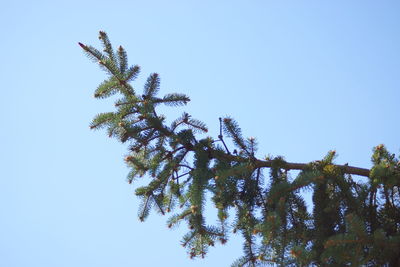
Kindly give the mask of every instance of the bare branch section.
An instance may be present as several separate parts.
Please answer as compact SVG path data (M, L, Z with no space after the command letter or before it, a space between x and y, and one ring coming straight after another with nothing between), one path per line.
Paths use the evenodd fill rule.
M369 169L357 167L346 165L337 165L331 164L340 169L343 173L362 176L369 177L370 173ZM246 158L229 154L214 150L211 154L216 158L223 158L229 161L240 162L248 162L248 158ZM286 162L283 169L288 170L305 170L309 165L309 163L296 163ZM274 160L262 160L256 159L254 162L256 168L270 168L273 166Z
M362 176L369 177L370 171L369 169L356 167L345 165L332 165L339 168L343 173ZM286 171L287 170L305 170L308 165L309 164L301 163L293 163L287 162L285 166ZM272 167L272 161L267 161L257 160L257 163L256 163L258 167Z

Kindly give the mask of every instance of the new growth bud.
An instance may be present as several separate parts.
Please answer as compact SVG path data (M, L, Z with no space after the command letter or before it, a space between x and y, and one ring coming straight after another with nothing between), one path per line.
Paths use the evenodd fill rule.
M132 160L132 156L127 156L126 158L125 156L125 161L128 162L131 160Z
M104 31L99 31L99 37L98 37L100 41L106 34Z
M78 42L79 46L85 50L87 50L87 46L82 43Z
M191 212L194 214L196 214L198 209L198 206L192 205L191 208Z

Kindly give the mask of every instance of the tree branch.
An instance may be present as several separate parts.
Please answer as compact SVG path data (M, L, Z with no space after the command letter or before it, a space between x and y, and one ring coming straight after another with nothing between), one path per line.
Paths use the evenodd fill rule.
M340 169L344 173L362 176L369 177L370 171L369 169L362 168L346 165L333 165ZM250 160L244 157L231 155L217 150L210 150L212 157L217 158L222 158L228 161L243 162L247 162ZM284 169L289 170L303 170L309 167L309 163L297 163L285 162ZM273 166L274 160L265 160L254 159L255 168L270 168Z

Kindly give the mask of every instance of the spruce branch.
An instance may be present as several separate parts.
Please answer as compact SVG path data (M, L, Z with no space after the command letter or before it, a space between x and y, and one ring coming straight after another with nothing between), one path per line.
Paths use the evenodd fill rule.
M128 60L126 51L125 50L122 46L119 46L118 51L118 59L120 72L124 74L126 72L128 64Z
M113 50L112 45L107 35L104 31L99 31L99 39L103 45L104 49L104 52L107 53L108 57L112 62L116 62L115 55Z
M140 72L140 67L136 65L129 67L127 71L125 73L123 81L126 82L130 82L135 80L139 74Z
M400 224L400 161L381 144L374 148L372 158L373 167L369 169L334 163L335 151L330 151L324 159L306 163L289 162L280 157L260 159L256 155L257 143L255 138L244 138L238 123L230 117L219 118L219 131L218 140L209 137L201 138L197 134L209 131L204 123L185 113L167 126L165 117L157 113L158 105L177 106L186 105L191 99L184 94L172 93L157 97L160 90L160 77L155 72L148 77L142 95L138 94L130 84L138 75L141 69L137 65L129 66L126 52L121 46L114 52L106 32L99 32L104 51L102 52L93 47L78 43L88 57L98 63L109 76L95 91L95 98L105 98L116 95L123 96L115 102L116 111L98 114L90 125L91 129L106 128L109 135L117 138L122 142L129 142L129 154L124 158L130 169L127 179L129 183L140 177L149 176L151 182L136 189L135 193L141 200L139 219L144 221L153 206L162 215L175 209L181 210L168 220L168 228L184 220L188 223L189 231L182 240L182 244L188 247L190 257L204 257L208 249L219 239L223 245L227 240L228 228L228 209L234 209L236 213L231 232L240 231L244 238L244 256L235 262L237 266L272 263L282 266L297 264L302 266L327 264L338 265L352 265L368 264L396 266L400 263ZM203 212L206 200L206 192L212 193L212 200L218 210L218 226L208 226ZM309 213L301 192L304 188L313 192L313 212ZM234 147L230 150L222 133L232 140ZM367 177L364 181L353 180L352 175ZM299 170L297 177L291 179L290 170ZM269 170L269 183L265 182L264 170ZM349 247L360 253L349 253Z
M158 92L160 88L160 79L158 74L156 73L152 73L148 78L146 83L144 87L144 92L143 99L148 99L154 97Z

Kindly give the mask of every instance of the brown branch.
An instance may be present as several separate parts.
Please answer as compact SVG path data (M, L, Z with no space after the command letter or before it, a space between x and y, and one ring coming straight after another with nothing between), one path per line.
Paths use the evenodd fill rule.
M369 169L362 168L346 165L333 165L340 169L344 173L362 176L369 177L370 171ZM224 159L229 161L242 162L247 162L250 160L244 157L231 155L217 150L212 150L211 153L212 157L217 158ZM283 169L290 170L304 170L309 167L309 163L297 163L285 162ZM254 159L254 164L255 168L270 168L274 165L274 160L265 160Z
M333 165L338 168L344 173L369 177L370 171L369 169L362 168L345 165ZM285 167L286 170L302 170L306 169L309 165L310 164L302 163L294 163L286 162ZM257 160L256 165L256 166L263 167L272 167L273 161L274 160L265 161Z

